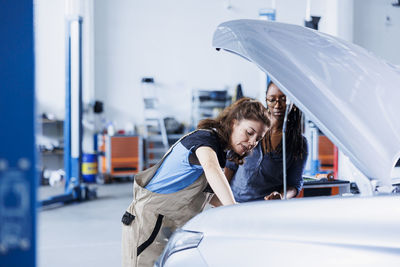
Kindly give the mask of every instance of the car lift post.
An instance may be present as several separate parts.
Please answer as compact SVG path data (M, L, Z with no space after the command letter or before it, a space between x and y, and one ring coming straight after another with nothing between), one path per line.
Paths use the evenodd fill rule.
M82 144L82 53L82 25L83 19L78 15L67 17L66 42L66 98L64 128L64 158L65 180L65 187L64 194L51 197L41 202L43 206L61 202L64 203L75 201L79 201L96 197L96 191L89 189L87 185L81 183Z

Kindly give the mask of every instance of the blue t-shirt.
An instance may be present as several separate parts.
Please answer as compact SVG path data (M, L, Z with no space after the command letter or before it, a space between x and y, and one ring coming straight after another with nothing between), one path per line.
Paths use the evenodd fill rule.
M275 191L281 191L283 187L283 161L282 154L274 152L263 154L260 142L253 150L253 152L244 159L244 164L239 166L228 160L225 166L235 172L235 174L230 182L232 191L237 202L245 202L264 199L264 197ZM287 183L288 187L295 187L299 193L303 184L302 174L304 169L307 157L307 141L303 136L303 145L305 152L302 158L295 159L291 154L289 150L287 154Z
M210 147L216 152L221 169L225 166L226 158L226 154L218 136L214 131L199 130L186 137L177 144L175 146L156 172L154 176L145 188L153 192L163 194L174 193L187 187L197 180L203 174L203 168L198 162L195 152L199 147L204 146Z

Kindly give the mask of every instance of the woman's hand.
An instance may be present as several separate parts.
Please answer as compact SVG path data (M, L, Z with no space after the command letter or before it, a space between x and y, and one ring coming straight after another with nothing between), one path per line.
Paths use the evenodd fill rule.
M264 197L264 200L270 200L279 199L283 199L284 193L275 191L270 194ZM289 199L296 197L297 193L297 189L293 187L288 187L287 191L286 198Z
M272 200L279 199L283 199L283 198L282 194L276 191L275 191L270 194L264 197L264 200Z
M222 206L222 203L221 203L216 195L214 195L210 201L209 204L214 207L217 207Z

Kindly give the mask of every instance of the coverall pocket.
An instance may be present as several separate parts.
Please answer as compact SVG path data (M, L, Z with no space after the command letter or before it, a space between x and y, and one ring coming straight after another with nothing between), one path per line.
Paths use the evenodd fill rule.
M135 218L135 216L126 211L123 216L121 220L121 221L123 224L128 226L129 225L130 225Z

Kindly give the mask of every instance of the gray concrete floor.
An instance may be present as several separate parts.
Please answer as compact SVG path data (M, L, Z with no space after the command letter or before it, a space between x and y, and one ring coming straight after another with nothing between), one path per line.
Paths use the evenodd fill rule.
M46 207L38 212L38 267L44 267L85 266L108 267L121 266L121 262L120 258L121 252L120 248L121 236L121 218L125 210L132 200L132 181L127 182L116 182L105 185L91 185L91 187L97 187L97 199L65 205L54 205ZM40 200L63 193L63 187L40 186L38 195Z

